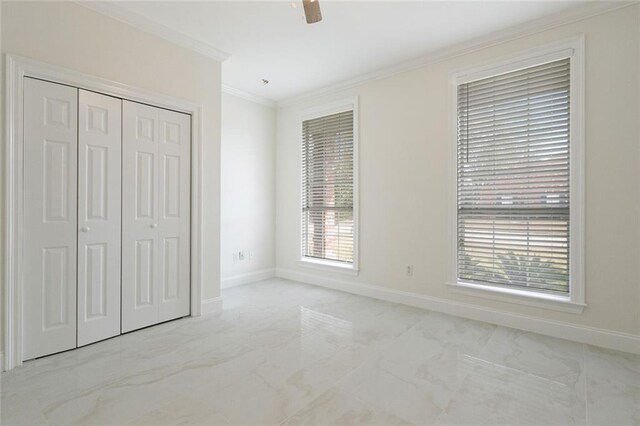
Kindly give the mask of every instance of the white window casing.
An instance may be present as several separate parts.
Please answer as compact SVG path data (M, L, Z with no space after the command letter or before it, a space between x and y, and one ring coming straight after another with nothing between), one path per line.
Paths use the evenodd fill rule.
M351 273L357 273L358 269L358 149L358 118L357 97L301 112L300 121L300 184L299 233L300 263L318 269Z
M581 36L485 66L452 73L455 137L452 149L452 211L451 215L452 259L450 288L455 291L505 301L578 313L585 307L583 275L583 144L584 42Z

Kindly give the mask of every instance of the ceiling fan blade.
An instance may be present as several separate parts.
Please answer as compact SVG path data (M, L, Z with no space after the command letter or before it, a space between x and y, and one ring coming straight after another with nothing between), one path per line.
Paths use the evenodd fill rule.
M303 3L306 20L307 23L310 24L318 22L322 20L322 16L319 4L319 0L303 0Z

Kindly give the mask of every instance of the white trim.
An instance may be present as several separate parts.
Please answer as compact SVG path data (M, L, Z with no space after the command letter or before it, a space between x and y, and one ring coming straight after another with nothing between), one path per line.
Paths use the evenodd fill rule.
M539 292L534 292L512 288L489 285L485 285L458 281L457 283L447 283L450 291L457 293L462 294L510 303L525 305L571 313L578 314L582 313L586 305L572 302L569 297Z
M449 218L450 262L448 282L450 289L457 289L470 295L484 297L491 297L490 292L496 293L493 299L577 313L581 313L585 306L584 277L584 132L584 64L584 34L531 49L516 56L503 57L486 63L450 72L450 93L452 108L450 114L452 138L450 153L450 210ZM456 94L458 85L484 78L554 61L562 58L570 58L570 85L571 89L570 108L570 240L569 264L570 294L562 303L559 299L552 301L539 292L520 290L516 291L497 286L464 283L457 280L457 100Z
M282 278L333 289L390 302L397 303L503 326L598 346L631 353L640 354L640 335L636 335L591 327L586 326L486 308L471 304L404 291L389 289L378 286L319 276L281 268L276 268L276 276Z
M23 217L23 204L22 189L23 185L22 160L22 118L17 115L22 115L23 93L23 72L8 55L5 60L5 150L4 155L5 165L5 222L4 269L5 273L4 282L4 330L5 371L22 364L22 300L21 283L17 283L17 278L22 276L22 267L23 237L22 227Z
M302 121L309 120L325 116L353 110L355 112L358 106L358 99L357 95L352 97L346 98L331 102L318 104L314 106L308 107L298 111L300 126L302 125ZM355 115L354 113L354 127L356 124Z
M270 268L252 272L228 277L221 280L221 288L223 289L230 288L242 285L264 280L269 279L275 277L275 268Z
M205 315L222 311L223 305L223 301L221 296L216 297L203 300L201 304L201 311L202 315Z
M360 222L359 209L359 100L357 96L347 98L328 103L321 104L298 111L298 137L302 136L302 127L303 121L338 113L353 110L353 153L354 157L353 172L354 176L353 199L353 215L354 223L353 227L354 237L354 243L353 263L347 266L328 261L322 261L306 258L302 256L302 236L301 236L302 224L302 143L298 143L298 169L297 173L298 179L298 210L297 214L298 224L297 233L298 261L308 264L315 264L325 269L343 272L348 270L357 275L359 271L359 226Z
M268 107L275 108L276 106L276 102L270 99L264 98L242 90L233 87L222 83L222 92L242 99L263 105Z
M75 3L96 12L131 26L137 29L165 40L177 45L205 56L222 62L230 58L231 54L223 51L211 45L195 39L180 32L149 19L144 16L126 9L113 2L89 0L82 1L76 0Z
M460 56L533 35L559 27L611 12L629 6L638 5L633 1L609 2L597 2L593 1L550 16L495 32L491 34L438 50L425 56L361 75L361 76L283 99L277 102L278 107L290 106L308 100L361 86L366 83L382 79L442 62Z
M6 54L6 80L5 84L6 94L5 116L6 120L5 167L5 232L4 287L5 293L4 308L4 335L5 369L9 370L22 364L22 288L23 208L23 137L22 133L23 123L23 78L27 76L69 85L143 103L180 111L192 115L191 190L191 316L201 315L202 275L203 260L201 247L202 231L202 166L201 162L202 138L202 107L191 102L137 89L130 86L14 55Z
M496 60L489 60L486 65L476 65L467 68L462 71L455 71L452 73L455 79L455 83L458 85L467 83L512 72L574 56L576 47L584 40L584 35L557 43L548 44L541 48L535 48L527 50L527 53Z
M302 267L322 271L336 272L338 273L350 275L358 275L359 271L351 264L329 260L300 256L302 257L296 261Z

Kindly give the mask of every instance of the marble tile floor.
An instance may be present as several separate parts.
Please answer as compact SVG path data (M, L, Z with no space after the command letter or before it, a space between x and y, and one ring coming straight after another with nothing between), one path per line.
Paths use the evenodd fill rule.
M575 424L640 425L640 356L627 354L339 292L280 279L272 279L223 291L224 310L219 313L174 321L71 351L33 361L0 376L2 425L78 424L147 425L184 424L242 424L261 425L334 424L571 425Z

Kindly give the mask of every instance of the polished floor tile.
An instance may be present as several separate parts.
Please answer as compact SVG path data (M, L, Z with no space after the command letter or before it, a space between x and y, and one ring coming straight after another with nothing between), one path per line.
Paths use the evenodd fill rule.
M223 291L224 311L214 314L170 322L75 350L29 362L0 377L2 425L79 424L127 425L210 424L290 425L299 424L360 424L383 425L408 424L558 425L573 424L614 425L640 425L640 356L622 353L302 284L279 279L272 279Z

